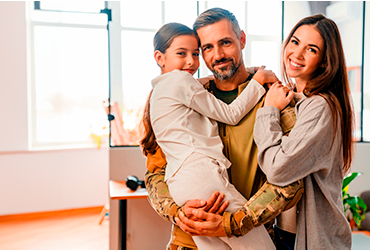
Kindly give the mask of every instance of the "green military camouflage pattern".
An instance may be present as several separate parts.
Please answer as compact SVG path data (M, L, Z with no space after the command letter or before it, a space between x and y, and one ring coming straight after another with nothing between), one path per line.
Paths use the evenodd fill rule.
M244 215L240 218L234 218L235 214L231 216L230 225L224 225L224 227L229 227L232 233L227 236L240 236L245 234L251 230L254 227L265 224L273 219L283 211L287 210L297 204L303 193L304 189L303 180L300 180L292 184L284 187L276 186L266 182L254 196L250 198L248 202L236 213ZM174 218L179 215L178 214L181 209L174 201L170 195L167 184L164 181L165 166L163 169L154 173L147 171L145 175L146 186L148 191L149 200L152 206L159 215L166 220L176 225Z
M169 192L168 187L164 180L165 174L166 164L162 169L157 171L153 173L148 170L145 175L145 182L148 193L148 198L150 203L156 212L164 219L172 223L173 227L171 234L171 238L169 243L166 249L174 249L178 250L193 249L197 249L195 244L191 236L182 231L180 227L178 227L175 221L175 217L178 217L179 211L181 211L183 207L179 207L174 201Z
M296 121L295 106L295 102L293 98L292 100L287 107L282 110L280 114L280 124L282 128L283 134L284 135L288 135L291 130L294 126Z
M255 227L262 225L270 221L281 213L295 206L302 197L304 190L304 185L303 180L299 180L299 181L284 187L275 186L267 182L263 185L255 195L249 199L247 203L239 210L231 216L230 223L230 229L233 233L229 237L233 235L239 236L244 235Z
M154 173L152 173L148 170L145 175L145 183L148 193L148 198L152 206L159 215L164 219L174 224L176 224L174 219L178 214L181 208L175 202L171 196L169 192L168 187L164 180L165 174L165 166L162 169Z

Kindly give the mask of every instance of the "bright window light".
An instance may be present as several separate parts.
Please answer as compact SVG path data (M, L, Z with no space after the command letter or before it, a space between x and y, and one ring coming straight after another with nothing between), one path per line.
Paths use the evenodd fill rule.
M87 12L98 12L102 9L104 9L104 1L89 1L87 5L85 1L40 1L40 9L44 10L65 11Z
M247 7L247 23L248 25L247 30L248 34L257 35L280 35L281 27L281 2L277 1L247 1L248 6Z
M38 145L74 143L84 143L88 142L90 134L101 130L108 125L102 102L108 98L108 68L107 31L102 29L95 29L43 26L34 26L34 76L35 86L34 90L35 102L34 126L35 134L34 143Z
M146 32L124 31L123 30L121 43L122 49L122 76L123 100L122 115L124 123L123 125L126 130L131 131L137 129L137 127L141 117L141 112L152 86L151 85L151 80L160 74L160 70L153 57L153 42L154 32Z
M186 25L191 28L197 16L197 1L166 1L165 4L165 14L164 21L165 23L174 22L182 23L182 24ZM181 6L181 10L182 11L177 11L180 9L179 6Z
M270 69L274 72L278 72L279 68L278 67L279 46L276 42L254 41L253 41L251 45L251 61L253 66L257 66L264 65L266 66L266 69Z
M122 27L141 28L150 29L157 29L161 26L162 20L162 12L161 1L120 1L120 15Z

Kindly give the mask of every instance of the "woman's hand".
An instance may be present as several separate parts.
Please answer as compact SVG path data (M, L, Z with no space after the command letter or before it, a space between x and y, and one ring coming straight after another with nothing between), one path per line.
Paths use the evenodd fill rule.
M288 88L284 86L279 82L275 82L270 88L266 95L265 102L264 106L273 106L279 109L280 110L284 109L290 102L293 98L294 94L295 93Z
M265 70L265 66L261 66L258 70L253 77L254 81L255 80L262 85L266 84L267 83L273 83L279 81L279 80L276 76L274 72L270 70Z

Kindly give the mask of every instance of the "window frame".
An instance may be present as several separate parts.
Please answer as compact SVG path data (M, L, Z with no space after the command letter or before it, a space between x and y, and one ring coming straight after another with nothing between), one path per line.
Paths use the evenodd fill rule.
M37 141L37 115L36 104L37 100L36 95L35 62L35 36L34 32L36 26L53 27L82 28L88 28L104 30L108 30L108 25L86 24L68 23L48 21L46 20L39 21L34 20L34 15L38 15L38 12L55 12L56 14L69 13L70 15L89 14L107 14L108 22L110 17L110 13L107 9L106 1L104 1L105 8L97 12L62 11L58 10L45 10L40 8L40 1L26 2L27 28L28 35L27 33L28 69L28 115L28 133L29 137L28 144L28 148L32 150L75 148L92 148L97 146L86 141L72 142L57 142L43 143ZM108 47L109 45L109 29L108 31ZM109 62L109 52L108 54L108 64ZM108 68L108 75L110 72Z

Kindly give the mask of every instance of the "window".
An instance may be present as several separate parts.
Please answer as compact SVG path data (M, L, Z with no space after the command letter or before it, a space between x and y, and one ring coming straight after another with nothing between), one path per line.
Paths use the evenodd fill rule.
M153 38L155 33L164 23L173 22L179 22L191 27L198 14L210 8L221 7L230 10L237 17L240 27L247 33L247 45L243 54L245 65L265 65L270 69L279 72L279 47L281 43L281 2L272 1L267 4L260 4L256 2L232 1L227 2L222 1L123 1L117 2L109 2L109 6L113 11L113 19L110 26L111 42L111 54L112 76L110 96L111 104L111 112L115 118L111 123L111 146L133 146L138 145L139 138L138 127L141 117L144 104L151 89L151 80L161 73L153 57ZM201 58L201 65L198 71L199 78L211 74ZM270 14L269 18L276 20L272 26L261 16L252 14L261 12ZM266 24L259 29L252 25L260 21ZM252 18L245 19L249 14ZM255 17L259 21L253 20Z
M113 17L110 25L111 47L111 90L110 95L111 109L111 113L115 118L111 123L111 146L133 146L137 145L140 138L138 130L138 126L142 115L142 110L151 88L151 80L160 74L160 70L155 61L153 55L153 38L156 32L164 23L173 22L180 22L191 27L193 22L197 16L197 1L111 1L108 6L113 10Z
M56 146L87 143L91 134L102 134L104 129L108 124L105 111L102 102L108 98L108 50L107 15L99 13L104 7L104 1L94 2L60 2L42 1L40 2L30 2L29 19L29 33L30 69L30 95L31 99L30 122L31 147L50 146Z
M65 145L86 143L92 134L101 134L108 133L107 111L103 107L103 101L108 100L111 105L109 112L115 117L111 122L111 135L110 146L137 146L139 139L138 126L141 118L143 107L151 89L151 80L161 73L153 57L153 39L155 32L166 22L180 22L191 27L197 16L208 8L221 7L229 10L235 14L241 28L247 34L247 43L242 55L246 66L256 66L265 65L280 77L280 47L282 41L295 23L303 17L316 13L324 13L338 24L342 36L347 62L352 94L356 113L356 128L355 135L358 141L370 141L370 130L366 130L370 125L370 32L362 27L370 27L369 18L364 18L365 2L291 1L284 2L278 1L125 1L40 1L30 3L29 19L30 55L30 95L31 99L30 124L31 146ZM201 77L211 74L201 58L201 65L196 76ZM112 10L112 18L107 27L107 14L100 13L102 9ZM370 13L369 6L366 6L366 13Z

